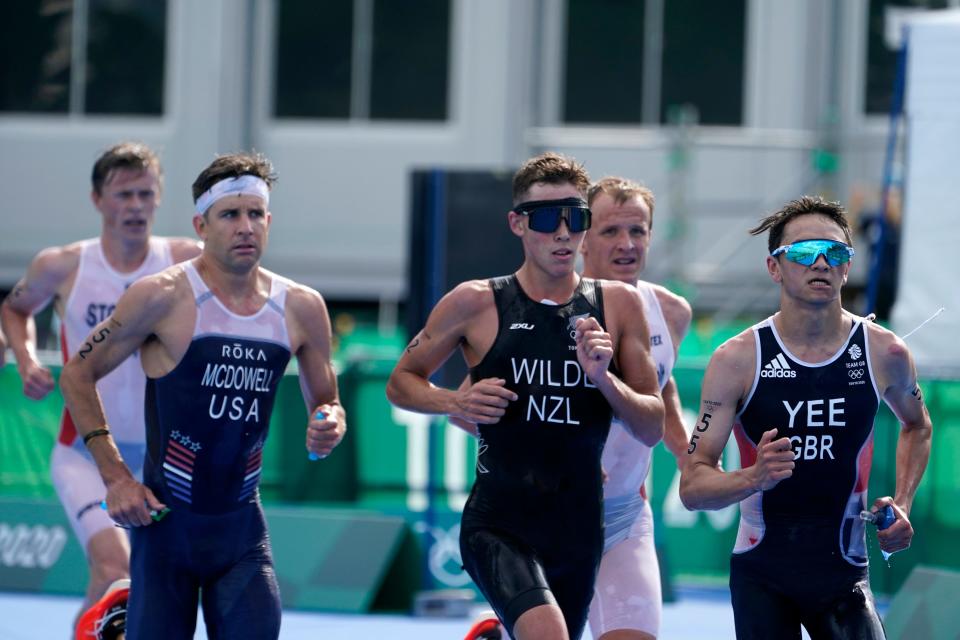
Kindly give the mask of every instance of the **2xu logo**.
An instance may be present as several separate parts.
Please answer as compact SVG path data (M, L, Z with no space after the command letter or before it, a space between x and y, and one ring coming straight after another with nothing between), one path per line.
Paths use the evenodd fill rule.
M0 566L6 567L33 568L47 569L56 563L62 552L68 537L63 527L56 525L52 526L36 525L31 526L22 523L11 525L0 523Z

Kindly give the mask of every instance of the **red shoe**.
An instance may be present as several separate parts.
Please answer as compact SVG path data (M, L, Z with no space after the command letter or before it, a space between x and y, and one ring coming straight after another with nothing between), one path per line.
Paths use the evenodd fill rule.
M126 616L130 579L120 579L111 584L104 595L80 617L76 629L76 640L116 640L124 637L126 624Z
M468 632L464 640L507 640L507 635L495 613L490 610L481 614L474 623Z

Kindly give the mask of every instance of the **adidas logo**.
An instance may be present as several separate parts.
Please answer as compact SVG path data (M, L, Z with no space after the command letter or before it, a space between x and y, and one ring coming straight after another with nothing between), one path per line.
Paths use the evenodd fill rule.
M760 377L771 378L796 378L796 371L792 370L789 364L782 353L780 353L763 367L760 373Z

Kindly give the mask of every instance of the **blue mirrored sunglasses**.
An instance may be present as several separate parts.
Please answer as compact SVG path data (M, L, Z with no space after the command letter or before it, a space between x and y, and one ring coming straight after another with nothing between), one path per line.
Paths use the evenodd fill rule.
M769 254L775 257L782 254L790 261L806 266L811 266L816 262L819 256L823 255L830 266L835 267L848 262L855 254L854 248L840 241L821 239L812 239L799 241L779 247Z
M531 230L543 233L552 233L559 228L562 219L571 233L578 233L588 230L591 225L592 213L584 201L578 198L566 198L558 200L528 201L514 206L513 210L528 217L528 226Z

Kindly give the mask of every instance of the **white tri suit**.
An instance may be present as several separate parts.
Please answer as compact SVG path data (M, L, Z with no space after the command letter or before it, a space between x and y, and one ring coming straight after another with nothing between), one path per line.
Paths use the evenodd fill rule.
M174 264L168 238L153 237L149 241L149 250L143 263L135 272L119 273L106 261L99 238L82 241L80 257L73 287L65 302L61 326L61 351L65 362L83 346L93 328L112 313L120 297L131 284L142 277L156 273ZM114 523L100 506L107 493L96 465L78 434L70 414L64 408L59 434L51 456L51 473L54 486L84 552L91 536L104 529L113 527ZM125 461L135 476L139 477L143 462L145 444L143 407L145 380L138 353L134 353L96 384L111 433Z
M777 427L777 436L791 439L795 464L793 474L768 491L757 492L740 502L740 525L731 561L730 585L738 639L799 638L801 623L813 638L884 638L869 585L865 524L858 516L867 505L867 490L873 450L874 422L880 399L870 362L870 345L864 320L855 317L847 341L830 358L818 363L804 362L788 351L770 318L753 327L757 353L753 386L735 420L734 431L743 468L755 464L757 445L764 431Z
M147 379L146 398L147 448L142 481L171 510L161 521L131 530L131 585L126 636L134 640L193 638L198 605L202 606L208 638L233 640L278 638L280 623L280 598L267 531L258 492L264 446L277 389L292 353L285 313L289 281L273 274L269 297L257 312L244 316L233 313L221 303L203 281L191 260L182 266L195 296L196 314L192 340L181 360L164 376Z
M594 639L614 629L637 629L656 636L659 631L662 603L659 567L654 544L653 518L644 487L652 456L652 448L635 439L618 419L613 418L601 460L607 477L604 487L604 507L605 537L604 551L588 616ZM656 365L659 384L661 391L670 378L675 361L675 349L671 335L653 286L643 281L637 281L637 290L643 302L644 312L649 329L651 354Z

